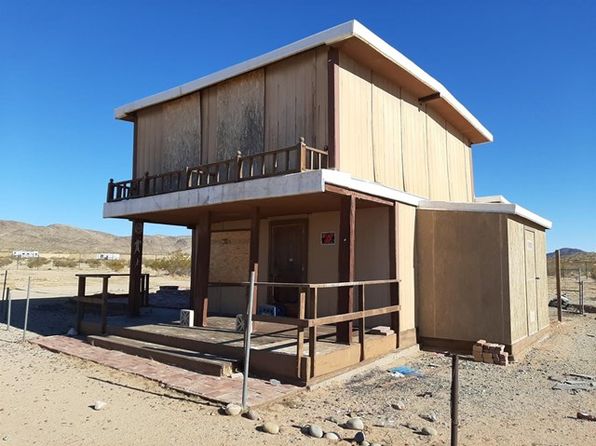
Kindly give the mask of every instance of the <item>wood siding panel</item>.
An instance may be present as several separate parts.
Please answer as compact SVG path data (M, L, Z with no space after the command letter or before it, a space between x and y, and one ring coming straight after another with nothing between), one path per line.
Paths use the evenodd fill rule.
M259 69L207 88L202 91L202 107L203 145L206 149L201 162L208 163L235 157L238 151L245 155L262 152L264 147L264 69Z
M373 181L375 180L373 157L372 126L372 105L371 70L359 64L340 52L339 87L339 117L340 135L339 140L341 145L339 149L340 155L340 170L347 172L358 178Z
M424 197L429 197L429 173L426 143L426 114L424 109L419 108L416 98L404 90L402 90L402 103L401 113L402 119L401 126L405 191L417 195Z
M509 263L508 267L509 275L509 307L511 323L511 342L513 343L527 336L528 332L528 321L527 316L528 312L526 298L526 287L524 245L524 225L508 218L507 222L508 240L508 253Z
M374 181L399 190L404 190L401 139L401 110L400 87L373 73L372 84L372 130L374 174Z
M327 144L327 47L321 47L278 62L267 67L265 74L265 150L273 150L296 144L300 137L304 137L307 145L323 149Z
M429 109L427 117L427 148L429 172L429 195L432 200L437 200L450 201L449 173L447 162L447 145L445 125L445 121L435 112Z
M449 175L450 195L450 201L465 202L471 201L470 193L471 189L468 184L469 174L466 168L466 146L459 137L458 133L451 125L447 124L447 158Z
M539 278L537 282L538 328L540 330L549 326L550 322L549 318L548 299L548 281L547 270L546 247L546 235L544 231L535 231L536 269L536 274Z

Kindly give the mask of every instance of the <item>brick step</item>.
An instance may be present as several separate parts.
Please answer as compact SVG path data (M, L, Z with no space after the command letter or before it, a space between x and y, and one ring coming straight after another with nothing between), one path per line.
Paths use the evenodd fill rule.
M92 345L106 349L120 351L125 353L155 360L162 363L171 365L200 373L216 376L230 376L238 367L238 361L218 356L183 349L176 347L153 343L140 340L111 335L99 336L101 335L89 335L86 340Z

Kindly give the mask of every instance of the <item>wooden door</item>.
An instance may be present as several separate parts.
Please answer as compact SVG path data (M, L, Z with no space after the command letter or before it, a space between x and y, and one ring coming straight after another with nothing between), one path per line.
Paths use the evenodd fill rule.
M532 335L538 331L537 312L536 260L535 239L535 235L533 231L525 229L524 233L525 255L526 294L527 308L528 335Z
M287 220L285 221L273 221L270 225L269 274L269 280L273 282L294 283L306 283L307 273L307 220ZM295 316L297 308L298 296L298 290L294 288L276 287L271 292L270 296L274 302L285 307L289 316Z

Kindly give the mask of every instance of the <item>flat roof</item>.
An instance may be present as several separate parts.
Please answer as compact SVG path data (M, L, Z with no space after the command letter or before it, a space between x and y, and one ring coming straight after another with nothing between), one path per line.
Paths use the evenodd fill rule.
M418 82L426 87L431 94L438 94L438 98L433 101L457 113L458 120L462 120L469 130L465 132L471 142L476 144L494 141L492 135L443 85L382 39L356 20L351 20L262 55L159 93L146 97L116 108L114 114L116 119L128 119L130 114L141 109L186 95L223 81L262 67L305 51L323 45L336 45L349 39L357 39L381 55Z

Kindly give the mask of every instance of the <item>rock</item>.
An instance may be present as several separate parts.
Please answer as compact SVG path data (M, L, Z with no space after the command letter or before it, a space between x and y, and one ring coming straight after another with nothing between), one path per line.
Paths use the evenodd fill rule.
M72 327L67 331L66 335L70 337L78 336L78 333L76 329Z
M257 412L251 409L249 409L244 415L247 419L255 421L260 419L260 418Z
M231 403L230 403L226 405L224 409L226 414L230 416L237 416L241 414L242 410L242 408L238 405Z
M98 400L93 404L92 408L97 411L99 411L103 409L107 406L107 403L100 400Z
M420 417L428 421L432 422L436 422L438 418L436 414L437 413L431 412L427 414L420 415Z
M309 435L315 438L322 438L323 436L323 431L321 427L313 424L314 425L309 425L308 430L308 435Z
M383 446L379 443L371 443L371 445L369 446Z
M405 405L403 401L400 400L395 403L392 403L391 406L394 409L399 410L403 410L405 409Z
M365 440L366 441L364 441L358 444L360 444L360 446L370 446L370 443L369 442Z
M365 435L362 431L358 431L354 437L354 441L361 444L364 442L365 442Z
M420 430L420 434L422 435L429 436L433 436L437 434L437 430L431 427L424 427Z
M274 386L278 386L282 383L279 380L275 379L270 379L269 383Z
M361 430L364 428L364 424L362 420L361 419L356 417L357 418L351 418L346 422L345 427L346 429L357 430Z
M272 422L265 422L262 427L263 432L265 432L271 434L278 434L280 430L280 427L276 424Z
M332 416L325 418L325 421L328 421L338 425L341 424L341 420L338 417Z
M337 433L333 432L327 432L326 434L325 432L324 438L327 439L332 442L339 441L340 439L339 435Z

